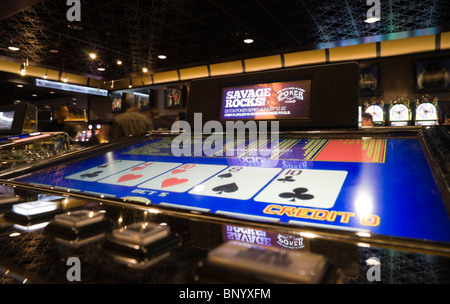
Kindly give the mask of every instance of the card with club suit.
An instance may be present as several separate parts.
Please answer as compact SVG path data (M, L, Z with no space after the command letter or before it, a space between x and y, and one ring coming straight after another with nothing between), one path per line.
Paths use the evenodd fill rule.
M340 192L347 175L347 171L322 170L304 169L286 169L263 190L255 197L254 201L280 204L284 204L328 209L333 207Z
M117 173L127 169L138 165L145 162L141 161L117 160L107 163L73 174L64 178L85 181L97 181L106 177Z

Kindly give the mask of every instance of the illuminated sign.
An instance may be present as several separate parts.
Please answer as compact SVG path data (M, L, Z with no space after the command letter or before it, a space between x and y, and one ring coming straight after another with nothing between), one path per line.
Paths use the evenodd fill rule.
M67 91L88 94L104 96L108 96L108 90L101 89L90 87L71 84L59 82L51 81L40 79L36 79L36 86L62 90Z
M222 99L221 118L226 120L247 119L288 119L309 118L309 109L311 80L305 80L303 81L268 83L244 86L223 88L222 93Z

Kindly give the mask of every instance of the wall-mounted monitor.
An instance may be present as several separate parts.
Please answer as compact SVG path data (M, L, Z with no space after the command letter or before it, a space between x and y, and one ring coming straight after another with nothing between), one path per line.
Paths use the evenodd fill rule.
M418 60L415 64L415 83L414 92L420 93L433 92L439 92L450 91L450 57L440 57L436 58Z
M120 96L112 96L110 98L112 99L110 100L111 106L111 112L115 113L116 112L121 112L122 110L122 97Z
M186 87L182 85L178 86L173 86L165 87L164 90L164 108L167 109L180 109L185 108L186 103L185 99L186 99L187 92L186 91Z
M24 124L26 119L27 111L27 104L16 104L14 105L0 106L0 135L12 135L21 134L24 130Z
M262 120L295 119L308 119L310 106L311 80L298 81L267 83L242 86L235 87L235 86L222 88L221 105L220 116L221 120Z
M214 120L225 124L229 121L247 121L251 120L264 121L279 121L280 130L294 130L324 128L358 128L359 80L359 65L355 62L344 63L276 70L193 80L190 85L186 116L186 121L193 126L195 113L201 113L203 123Z
M138 92L134 92L134 98L136 103L139 104L139 110L146 110L150 109L150 104L151 100L150 95L151 90L144 90L146 91Z

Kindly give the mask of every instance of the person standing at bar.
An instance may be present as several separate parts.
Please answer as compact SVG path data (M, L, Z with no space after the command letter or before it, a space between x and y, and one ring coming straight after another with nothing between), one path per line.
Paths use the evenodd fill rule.
M66 120L69 116L69 111L68 107L63 105L60 105L56 107L55 112L55 118L44 126L41 131L44 132L64 132L68 134L70 138L74 138L77 134L77 132L74 127L64 122L66 121Z
M111 139L117 139L130 136L131 135L137 135L146 133L149 131L153 130L153 125L151 119L143 114L138 112L139 108L139 104L133 99L128 99L126 102L126 111L123 113L116 116L113 122L111 129Z

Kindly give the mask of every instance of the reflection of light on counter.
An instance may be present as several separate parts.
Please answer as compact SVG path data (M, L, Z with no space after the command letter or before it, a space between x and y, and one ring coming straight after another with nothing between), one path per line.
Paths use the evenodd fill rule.
M316 234L307 232L302 232L299 234L303 237L310 238L316 238L317 236Z
M24 226L16 224L13 225L13 227L19 230L21 230L29 232L38 230L46 227L49 223L50 222L45 222L41 223L28 226Z
M369 237L371 236L370 232L357 232L356 234L361 237Z
M25 203L17 204L13 206L13 212L17 213L18 214L26 215L26 216L39 214L52 211L57 209L57 205L55 202L41 201L32 201L34 202L29 202Z
M160 211L156 209L150 208L149 207L146 211L149 213L156 214L160 213Z
M355 207L356 211L359 216L366 216L371 214L373 210L373 197L366 193L359 193L356 198L355 203Z
M357 246L367 248L371 247L370 244L366 243L357 243Z
M204 190L205 188L206 187L202 184L196 186L191 190L194 192L200 192Z

